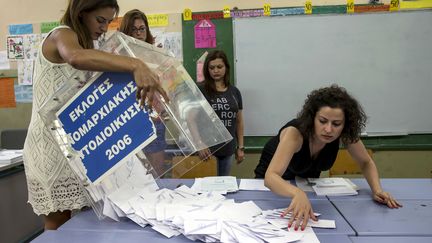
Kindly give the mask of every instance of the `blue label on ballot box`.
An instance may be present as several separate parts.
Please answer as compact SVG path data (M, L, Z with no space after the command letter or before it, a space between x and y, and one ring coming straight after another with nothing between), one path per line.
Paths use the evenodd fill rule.
M139 107L139 101L136 100L136 92L137 88L132 75L128 73L119 73L108 72L103 73L92 82L84 87L81 92L74 97L58 114L59 119L72 142L71 146L76 150L80 152L82 161L86 169L88 178L93 182L98 182L106 172L115 168L116 165L120 164L125 157L149 143L156 137L153 124L149 118L148 113Z

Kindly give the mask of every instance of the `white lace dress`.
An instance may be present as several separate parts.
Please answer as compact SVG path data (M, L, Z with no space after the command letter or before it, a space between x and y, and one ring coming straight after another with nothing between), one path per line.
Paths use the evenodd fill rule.
M73 78L71 74L77 71L68 64L58 64L52 63L45 58L42 53L42 42L38 51L38 56L35 63L33 90L33 101L32 114L27 136L24 145L24 161L25 171L27 179L29 203L32 205L34 212L38 215L42 214L47 215L52 212L77 209L81 208L89 204L83 192L75 175L67 164L68 163L62 154L55 140L48 129L45 125L38 113L39 109L65 81ZM56 28L68 28L65 26L61 26Z

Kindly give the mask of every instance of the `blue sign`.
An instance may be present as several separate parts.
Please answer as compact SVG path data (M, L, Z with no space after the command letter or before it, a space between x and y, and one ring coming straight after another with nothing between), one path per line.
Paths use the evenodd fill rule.
M33 32L33 25L31 24L18 24L16 25L9 25L9 33L12 35L28 34L32 34Z
M136 96L136 86L132 74L126 73L104 72L97 79L84 87L81 92L59 111L57 115L65 131L73 141L71 145L73 149L80 152L82 161L87 171L88 178L93 182L98 183L103 175L117 165L130 154L135 152L156 138L153 124L146 111L140 108Z

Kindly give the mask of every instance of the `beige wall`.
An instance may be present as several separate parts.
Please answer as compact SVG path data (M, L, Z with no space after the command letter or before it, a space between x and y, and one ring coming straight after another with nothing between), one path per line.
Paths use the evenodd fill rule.
M189 8L193 11L201 11L220 10L226 5L232 8L237 6L239 9L256 8L261 8L264 3L268 3L273 7L277 7L300 6L304 5L305 0L270 0L266 1L252 0L239 0L235 1L221 0L118 0L121 10L120 15L131 9L138 8L147 13L181 13L185 8ZM64 0L0 0L0 43L5 43L9 24L25 24L30 23L34 24L47 21L55 21L60 19L63 14L68 1ZM318 5L331 5L346 4L346 0L316 0L311 3ZM356 0L355 4L366 3L369 0ZM5 50L5 45L1 44L0 50ZM382 2L388 2L391 0L385 0Z

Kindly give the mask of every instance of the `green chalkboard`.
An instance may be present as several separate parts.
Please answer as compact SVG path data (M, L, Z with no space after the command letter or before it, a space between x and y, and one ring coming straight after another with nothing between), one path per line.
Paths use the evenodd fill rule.
M234 63L233 40L233 27L231 18L226 19L210 19L212 23L216 25L216 48L206 49L208 48L195 48L194 36L194 27L200 21L196 20L186 21L183 20L182 25L183 49L183 62L184 66L195 82L196 80L196 62L203 54L206 51L217 49L223 50L226 54L230 63L231 70L230 77L231 84L235 84L234 77ZM204 14L208 12L202 13Z
M380 137L364 137L362 139L367 148L375 150L428 150L432 149L432 134L413 134L415 135L402 136ZM196 80L196 62L206 50L207 51L212 49L197 49L194 45L194 27L198 22L198 20L184 21L182 23L183 53L183 60L185 68L194 80ZM225 50L231 66L231 82L235 84L234 60L233 27L232 19L210 19L216 26L217 49ZM265 144L270 138L270 136L245 136L245 146L248 152L260 152ZM346 13L346 5L340 5L338 6L313 6L313 14L338 13ZM202 12L196 14L203 14L210 13L212 12Z
M368 149L372 149L376 151L391 150L432 150L432 134L411 134L413 135L399 136L377 137L363 137L361 138L363 142ZM248 152L261 152L261 151L266 143L272 136L245 136L245 147Z

